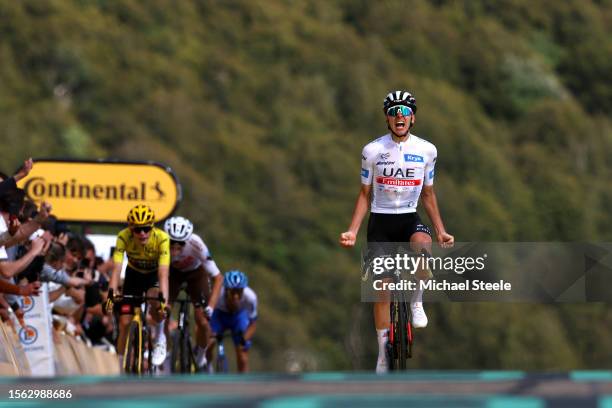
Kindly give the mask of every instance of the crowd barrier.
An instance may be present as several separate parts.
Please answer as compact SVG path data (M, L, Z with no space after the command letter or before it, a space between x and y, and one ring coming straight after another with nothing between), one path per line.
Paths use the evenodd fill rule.
M86 375L98 375L111 376L120 374L118 359L116 354L97 347L89 347L81 340L58 330L53 330L53 350L56 375L61 376ZM25 352L20 340L13 328L6 324L0 322L0 376L32 376L32 372Z
M0 321L0 341L1 345L0 356L0 374L7 376L26 376L31 375L29 363L16 333L10 328Z

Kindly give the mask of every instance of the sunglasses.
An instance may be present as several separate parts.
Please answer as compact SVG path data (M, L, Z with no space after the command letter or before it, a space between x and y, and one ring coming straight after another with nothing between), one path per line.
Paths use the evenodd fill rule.
M186 244L186 242L182 241L170 240L170 244L173 245L177 244L175 245L185 246Z
M142 232L149 233L152 229L152 227L150 226L140 226L138 227L133 227L132 230L137 234Z
M410 107L401 105L391 107L387 110L387 114L388 116L392 116L394 117L399 115L400 112L403 116L409 116L413 113Z

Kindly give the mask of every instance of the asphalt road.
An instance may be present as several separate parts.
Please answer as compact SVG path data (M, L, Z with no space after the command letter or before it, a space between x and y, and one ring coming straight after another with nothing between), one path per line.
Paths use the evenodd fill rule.
M383 407L406 406L416 407L511 408L582 407L612 408L612 371L577 371L566 373L529 373L518 371L411 371L406 373L381 376L369 373L350 373L332 372L295 375L277 374L172 376L147 378L121 377L90 377L86 376L46 379L0 378L0 407L76 407L95 408L107 406L133 408L179 407L184 408L207 407L251 407L272 408ZM14 398L17 390L27 390L26 394L50 390L70 391L70 399Z

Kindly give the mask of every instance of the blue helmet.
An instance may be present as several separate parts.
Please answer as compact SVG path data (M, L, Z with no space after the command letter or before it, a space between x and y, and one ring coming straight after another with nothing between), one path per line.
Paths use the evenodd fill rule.
M228 289L244 289L248 284L248 279L246 275L242 272L238 270L232 270L225 273L224 278L224 287Z

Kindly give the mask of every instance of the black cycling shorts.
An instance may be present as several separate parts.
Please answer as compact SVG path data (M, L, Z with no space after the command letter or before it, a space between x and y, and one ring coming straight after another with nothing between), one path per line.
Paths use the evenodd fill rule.
M368 243L366 253L364 254L363 267L368 268L371 262L374 257L392 257L399 253L412 253L410 245L410 239L415 232L422 232L431 236L429 228L422 223L418 213L393 214L371 213L368 223L367 238ZM389 277L393 271L389 271L372 277L376 280Z
M195 307L199 307L207 304L207 299L209 299L211 290L207 272L204 269L202 265L196 269L191 271L180 271L170 266L169 285L169 302L172 303L176 300L182 285L186 283L185 291L186 291Z
M122 292L125 295L141 296L147 292L149 288L159 287L158 275L157 271L146 273L139 272L128 265L126 269ZM119 304L124 305L138 306L142 303L131 299L126 299ZM125 313L131 314L126 308Z
M395 214L371 213L368 221L367 238L367 242L409 242L412 235L417 232L422 232L432 236L428 227L422 223L418 213L414 212L413 213Z

